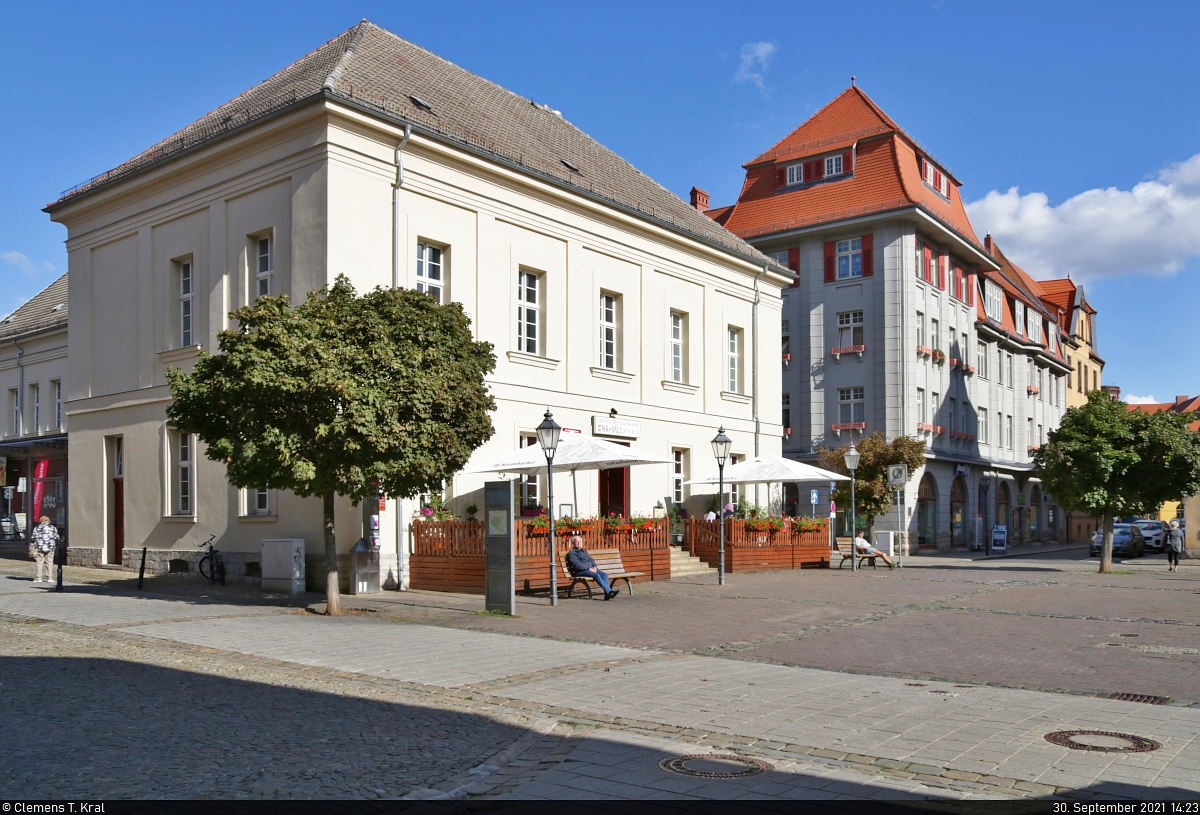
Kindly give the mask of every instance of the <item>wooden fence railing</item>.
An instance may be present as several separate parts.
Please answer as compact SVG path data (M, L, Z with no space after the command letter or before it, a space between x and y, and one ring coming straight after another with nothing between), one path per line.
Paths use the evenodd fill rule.
M484 592L484 527L482 521L420 521L413 524L411 532L410 585L415 589L480 593ZM609 530L601 519L578 529L557 533L555 540L558 563L570 545L572 534L582 535L587 550L619 549L626 570L644 572L645 576L634 580L670 580L669 528L667 519L658 519L651 530ZM515 525L515 583L517 590L546 590L549 586L549 530L538 530L531 522L518 520ZM558 582L563 583L561 571Z
M781 529L749 529L746 521L730 518L723 521L707 521L693 518L686 521L684 543L690 552L714 567L718 564L720 547L720 525L725 524L725 567L728 572L790 569L828 566L831 561L828 527L810 531L802 531L790 522Z

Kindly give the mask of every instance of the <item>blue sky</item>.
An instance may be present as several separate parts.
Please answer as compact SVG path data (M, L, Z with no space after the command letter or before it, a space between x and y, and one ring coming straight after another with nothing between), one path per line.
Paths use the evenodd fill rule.
M227 3L14 4L5 12L8 34L1 59L9 86L0 138L0 314L6 314L65 270L64 231L39 210L64 189L105 171L256 83L365 17L477 73L551 107L684 198L693 183L710 191L714 206L734 201L744 175L740 165L776 141L849 84L849 76L960 178L978 233L991 230L1005 251L1037 278L1073 271L1100 312L1100 351L1107 361L1105 379L1132 395L1161 399L1200 392L1200 334L1191 326L1200 298L1200 157L1200 62L1193 36L1200 21L1200 4L1161 2L1134 12L1127 4L1018 2L986 4L939 0L907 4L677 3L612 2L586 7L546 3Z

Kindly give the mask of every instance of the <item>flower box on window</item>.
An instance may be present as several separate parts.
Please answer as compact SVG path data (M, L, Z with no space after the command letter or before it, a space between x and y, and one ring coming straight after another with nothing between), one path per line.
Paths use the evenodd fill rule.
M959 367L961 364L961 360L957 359L959 358L950 357L948 361L951 367Z
M918 423L918 430L941 434L945 434L945 428L934 424L926 423Z
M920 354L926 356L931 356L933 353L933 349L930 347L922 345L918 345L916 351Z
M1031 385L1027 387L1027 391L1029 395L1034 395L1040 393L1040 388L1035 385Z
M835 434L840 436L840 432L844 430L850 431L857 430L861 431L865 430L866 424L865 422L849 422L845 423L836 423L831 426L831 428Z
M840 356L843 354L849 354L856 353L861 361L865 349L865 345L855 345L835 347L830 350L835 359L840 362Z
M1027 449L1028 453L1033 454L1037 452L1040 448L1040 445L1030 445Z

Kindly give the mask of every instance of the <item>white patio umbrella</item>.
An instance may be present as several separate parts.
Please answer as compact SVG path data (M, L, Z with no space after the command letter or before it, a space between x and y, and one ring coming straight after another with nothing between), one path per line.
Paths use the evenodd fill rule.
M561 438L553 461L556 470L565 469L571 471L573 486L574 506L578 512L578 503L575 472L579 470L605 470L645 464L659 464L672 463L672 459L640 451L633 448L591 437L564 433ZM508 473L516 475L538 475L546 470L546 459L540 447L530 445L482 466L464 471L470 473Z
M752 484L791 482L840 481L850 481L848 476L782 457L770 455L761 455L726 468L724 474L725 483ZM691 480L687 484L718 484L718 473L710 476Z

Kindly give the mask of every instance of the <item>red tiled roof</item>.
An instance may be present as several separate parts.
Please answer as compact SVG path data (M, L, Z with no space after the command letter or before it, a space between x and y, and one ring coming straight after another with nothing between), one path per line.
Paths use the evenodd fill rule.
M1061 320L1062 312L1055 303L1047 298L1041 284L1033 279L1022 269L1007 258L993 240L989 239L990 252L1000 266L999 272L983 270L979 273L982 279L991 280L999 286L1009 295L1024 303L1027 308L1035 308L1059 326L1060 341L1056 353L1049 352L1048 337L1043 344L1047 354L1065 359L1061 341L1066 331ZM1002 327L1005 332L1023 342L1030 342L1023 333L1017 332L1009 298L1005 296L1002 300L1003 315ZM983 305L984 298L980 296L978 313L981 320L988 320Z
M1170 403L1126 404L1127 409L1131 411L1140 411L1152 414L1168 411L1180 414L1200 410L1200 396L1194 397L1182 397L1178 401ZM1189 423L1189 428L1193 431L1200 431L1200 419Z
M859 88L851 86L770 149L746 164L747 173L742 192L723 225L735 234L747 238L869 214L918 205L955 232L984 251L966 215L957 182L950 176L948 200L923 183L918 158L928 154ZM857 144L857 156L852 175L780 191L777 181L778 166L809 156L848 149Z

